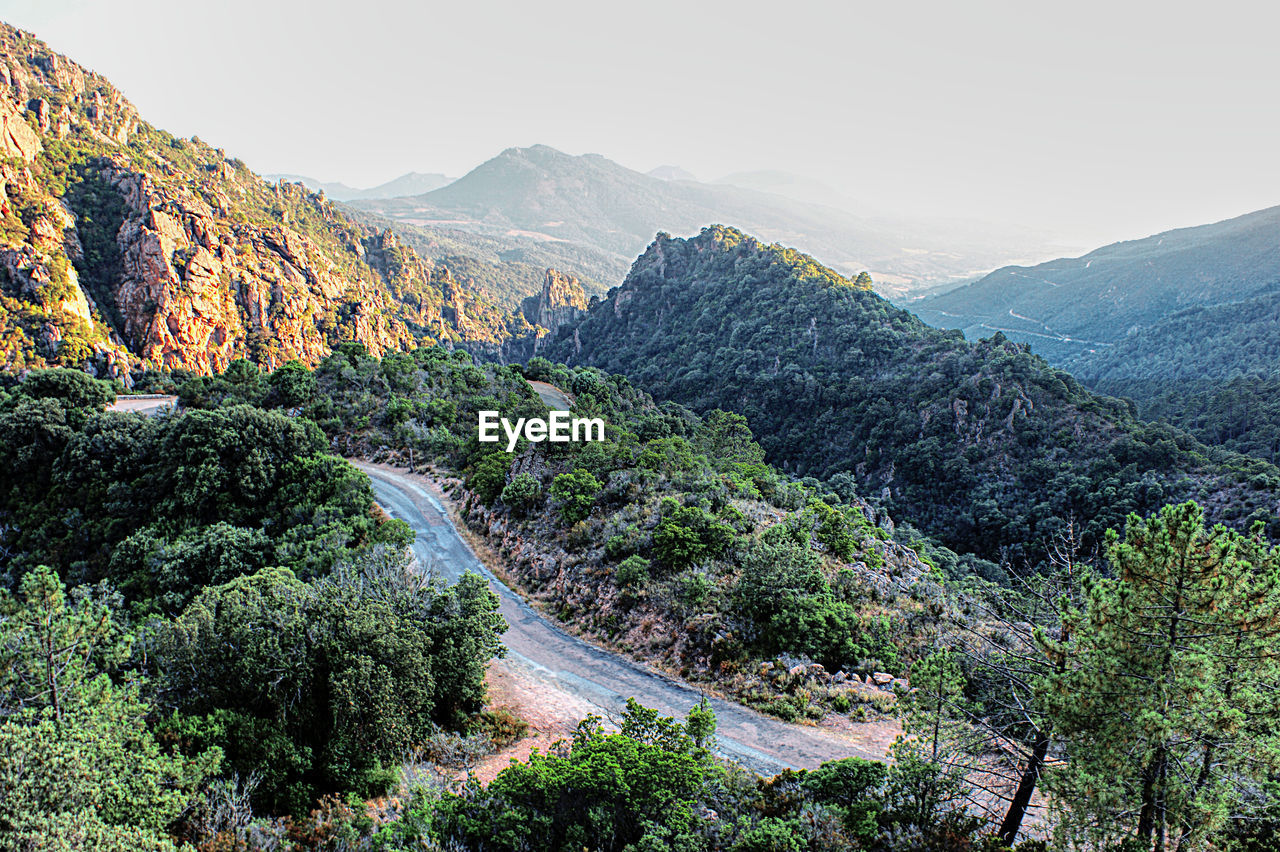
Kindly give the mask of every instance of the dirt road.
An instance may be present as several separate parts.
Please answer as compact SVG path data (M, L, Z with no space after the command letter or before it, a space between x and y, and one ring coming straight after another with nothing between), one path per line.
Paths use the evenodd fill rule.
M587 712L617 716L629 696L666 714L683 717L702 697L696 688L573 637L537 613L518 595L494 577L458 533L431 479L387 466L355 462L371 478L378 503L392 515L407 522L416 534L414 552L423 564L433 566L452 582L468 569L486 578L501 600L501 612L510 626L503 639L509 650L507 658L495 663L489 679L503 684L503 693L523 696L522 704L555 718L541 729L564 728L566 718L579 719ZM789 724L731 702L710 699L718 720L719 752L763 774L771 775L785 768L812 768L823 762L850 756L882 759L897 730L882 723L820 727Z
M548 408L554 410L569 410L572 405L572 400L566 392L555 386L545 382L534 380L527 380Z
M139 395L137 396L121 396L107 409L114 411L126 411L138 413L147 416L153 416L164 411L173 409L177 406L178 397L169 395Z

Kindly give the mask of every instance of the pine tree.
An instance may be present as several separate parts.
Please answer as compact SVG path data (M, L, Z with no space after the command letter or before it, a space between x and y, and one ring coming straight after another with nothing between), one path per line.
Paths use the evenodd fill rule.
M911 691L899 689L897 693L904 730L890 749L894 764L889 771L887 789L888 807L895 821L918 831L927 848L933 848L928 840L965 834L976 828L976 822L965 814L973 792L969 778L979 767L978 758L983 746L983 737L970 724L974 709L964 697L965 679L957 659L950 651L937 651L916 662L911 669Z
M1108 537L1106 555L1113 577L1086 579L1084 608L1065 611L1062 624L1075 636L1071 647L1046 641L1046 650L1062 659L1061 671L1045 681L1042 698L1067 758L1067 764L1045 776L1054 800L1062 840L1112 842L1128 835L1139 850L1203 849L1236 808L1247 785L1280 767L1276 683L1280 671L1273 651L1280 634L1280 552L1263 542L1260 529L1248 537L1219 526L1206 530L1203 510L1193 503L1167 507L1148 519L1130 516L1123 541L1114 531Z
M990 742L989 754L1000 758L987 761L986 776L991 779L986 788L989 800L1007 803L996 836L1009 845L1016 841L1055 743L1052 722L1035 696L1046 679L1065 672L1066 648L1071 641L1070 626L1063 623L1063 608L1079 604L1081 573L1095 556L1082 555L1079 526L1069 518L1048 545L1049 565L1043 570L1022 574L1010 572L1010 586L972 587L964 606L979 617L956 621L963 634L956 647L969 663L969 689L981 707L975 722Z

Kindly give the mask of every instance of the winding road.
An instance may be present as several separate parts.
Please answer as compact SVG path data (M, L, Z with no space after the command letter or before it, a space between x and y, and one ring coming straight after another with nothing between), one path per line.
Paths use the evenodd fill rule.
M517 677L532 679L561 692L570 694L603 715L620 715L628 696L667 715L682 717L702 698L698 689L566 633L537 612L492 574L458 533L449 514L427 479L386 466L352 461L372 479L377 502L392 516L406 521L415 533L414 552L421 564L434 567L451 583L469 570L486 578L500 599L500 611L510 626L503 638L509 655L497 663ZM718 720L717 739L719 753L768 776L785 769L813 768L826 761L852 756L881 760L894 731L881 724L852 725L849 730L789 724L729 701L709 699Z

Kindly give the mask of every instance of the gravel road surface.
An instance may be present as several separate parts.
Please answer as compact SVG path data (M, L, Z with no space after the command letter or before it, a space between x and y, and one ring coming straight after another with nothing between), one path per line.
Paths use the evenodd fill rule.
M569 634L542 616L492 574L459 534L432 480L388 466L353 462L371 477L377 501L389 514L407 522L417 535L413 548L421 564L435 567L450 582L469 569L486 578L501 600L500 610L510 626L503 639L509 650L507 658L496 663L509 676L547 688L546 693L567 695L578 710L585 706L602 715L619 715L628 696L667 715L683 717L702 695L693 687L622 656L599 648ZM710 699L718 721L717 738L720 752L767 776L787 768L812 768L826 761L852 756L882 760L896 730L886 723L844 724L841 729L784 723L732 702Z

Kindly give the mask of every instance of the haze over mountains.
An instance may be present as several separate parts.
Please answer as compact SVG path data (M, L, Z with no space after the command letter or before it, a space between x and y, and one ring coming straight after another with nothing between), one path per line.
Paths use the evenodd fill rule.
M885 292L899 293L964 279L1014 256L1043 256L1051 244L1043 235L955 222L914 221L862 215L778 194L724 183L706 184L681 178L679 171L658 170L662 178L633 171L594 153L574 157L544 145L508 149L448 185L417 197L354 202L358 208L408 225L461 229L496 238L515 237L572 244L601 252L612 260L608 284L616 283L658 230L690 234L713 222L732 222L765 238L797 246L850 275L868 269ZM740 177L745 182L785 189L794 188L798 182L757 177Z
M409 172L383 184L367 188L355 188L339 182L325 182L307 176L287 174L270 174L263 176L269 180L295 182L301 183L313 191L323 191L330 199L338 201L349 201L367 199L381 199L415 195L428 192L446 185L455 179L438 173Z

